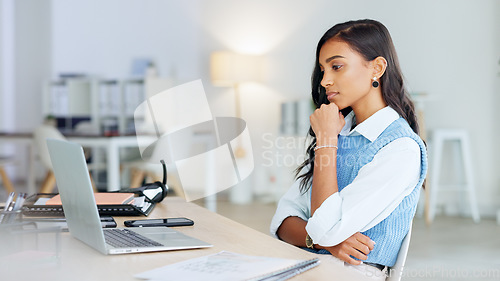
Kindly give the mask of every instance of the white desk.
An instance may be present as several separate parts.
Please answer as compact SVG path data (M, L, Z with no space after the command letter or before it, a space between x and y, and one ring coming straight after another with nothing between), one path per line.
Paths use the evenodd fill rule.
M185 260L219 252L223 250L249 255L258 255L272 257L298 259L307 259L319 257L321 261L320 265L293 278L292 280L320 281L325 280L333 281L337 280L348 281L352 280L363 281L368 279L353 269L344 267L342 262L330 255L316 255L293 246L209 211L192 203L187 203L178 198L166 198L162 203L157 205L149 218L174 217L187 217L194 220L194 226L175 228L184 233L212 244L213 248L150 253L115 255L104 255L72 237L67 233L61 233L61 247L59 262L46 263L42 266L31 265L26 262L19 263L11 259L0 265L8 268L2 276L2 280L19 280L14 277L20 275L22 280L136 280L133 275L148 270ZM128 217L114 217L119 227L123 227L123 221L132 218ZM41 240L41 245L47 245L50 241Z
M107 169L107 191L115 191L120 189L120 148L133 147L137 147L138 143L136 136L130 135L132 136L113 136L109 137L101 136L67 136L68 140L78 143L84 146L104 148L106 150L107 158L106 171ZM37 189L35 186L35 171L34 166L36 151L35 146L33 141L33 137L31 133L0 133L0 143L12 144L16 145L19 144L26 145L28 158L26 164L27 170L27 178L28 194L34 194ZM146 141L147 141L147 137L141 137Z
M120 189L120 148L137 147L138 143L137 136L113 136L109 137L99 136L68 136L67 139L73 142L79 143L83 146L95 148L105 148L107 157L106 159L107 181L107 191L116 191ZM146 138L145 136L140 138Z

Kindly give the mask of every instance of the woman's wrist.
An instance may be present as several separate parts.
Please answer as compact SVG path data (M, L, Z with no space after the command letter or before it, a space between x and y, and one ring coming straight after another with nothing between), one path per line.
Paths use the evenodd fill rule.
M319 136L321 137L317 137L316 142L316 147L325 146L337 146L338 141L338 137L337 136L325 137Z
M319 250L325 249L327 248L318 244L314 244L313 247L314 245L314 249Z
M314 150L315 154L318 150L323 149L338 149L338 146L336 145L324 145L322 146L315 146Z

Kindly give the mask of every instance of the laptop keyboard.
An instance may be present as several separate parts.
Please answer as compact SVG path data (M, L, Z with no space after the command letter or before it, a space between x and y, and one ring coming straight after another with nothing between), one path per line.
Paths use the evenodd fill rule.
M132 247L146 247L163 246L162 244L152 240L133 231L126 229L105 229L104 234L106 243L112 246L117 248Z

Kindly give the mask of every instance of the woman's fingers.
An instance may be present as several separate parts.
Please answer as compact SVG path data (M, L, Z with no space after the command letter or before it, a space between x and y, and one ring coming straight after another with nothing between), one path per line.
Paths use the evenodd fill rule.
M357 258L362 259L362 255L351 247L345 241L335 246L324 248L326 249L334 256L340 259L345 262L353 265L357 265L362 264L360 263L362 262L357 260L350 256L352 255Z
M329 137L336 137L344 125L345 121L337 106L332 103L330 104L321 104L320 108L316 109L310 117L311 126L316 135L317 139L319 137L318 141L322 142L323 141L322 137L325 137L327 142Z
M359 233L356 233L352 236L350 237L353 237L360 243L368 247L369 251L373 250L375 243L369 237L358 232Z
M341 124L341 128L342 128L344 127L346 122L345 123L345 119L342 113L342 112L339 111L339 120L341 121L340 124Z
M352 265L359 265L363 262L359 260L356 260L350 256L346 254L347 255L342 256L340 259Z
M339 244L335 246L326 248L331 254L348 263L353 265L357 265L361 264L361 260L366 260L368 255L374 247L374 243L369 237L358 232Z
M351 256L361 260L365 260L367 259L367 255L355 248L349 248L346 252Z

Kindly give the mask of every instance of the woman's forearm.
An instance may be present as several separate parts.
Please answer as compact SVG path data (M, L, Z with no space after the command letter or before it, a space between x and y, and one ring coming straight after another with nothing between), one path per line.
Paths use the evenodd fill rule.
M315 152L314 168L312 185L311 196L311 216L316 211L327 198L338 191L337 172L337 148L322 148Z
M345 124L345 120L337 105L333 102L328 104L322 104L319 109L318 107L310 117L311 127L315 134L316 138L316 146L314 150L315 154L311 196L311 215L313 215L317 208L331 195L338 192L337 175L336 167L337 149L333 146L337 146L338 140L338 136Z
M306 240L307 233L305 229L307 222L298 217L292 216L285 219L277 230L277 234L280 239L290 244L300 247L306 247L305 239ZM328 249L325 247L323 247L317 244L313 244L315 249Z
M307 222L300 218L295 216L291 216L286 218L282 223L278 229L277 234L280 239L290 244L301 247L306 247L305 240L307 233L305 229Z

